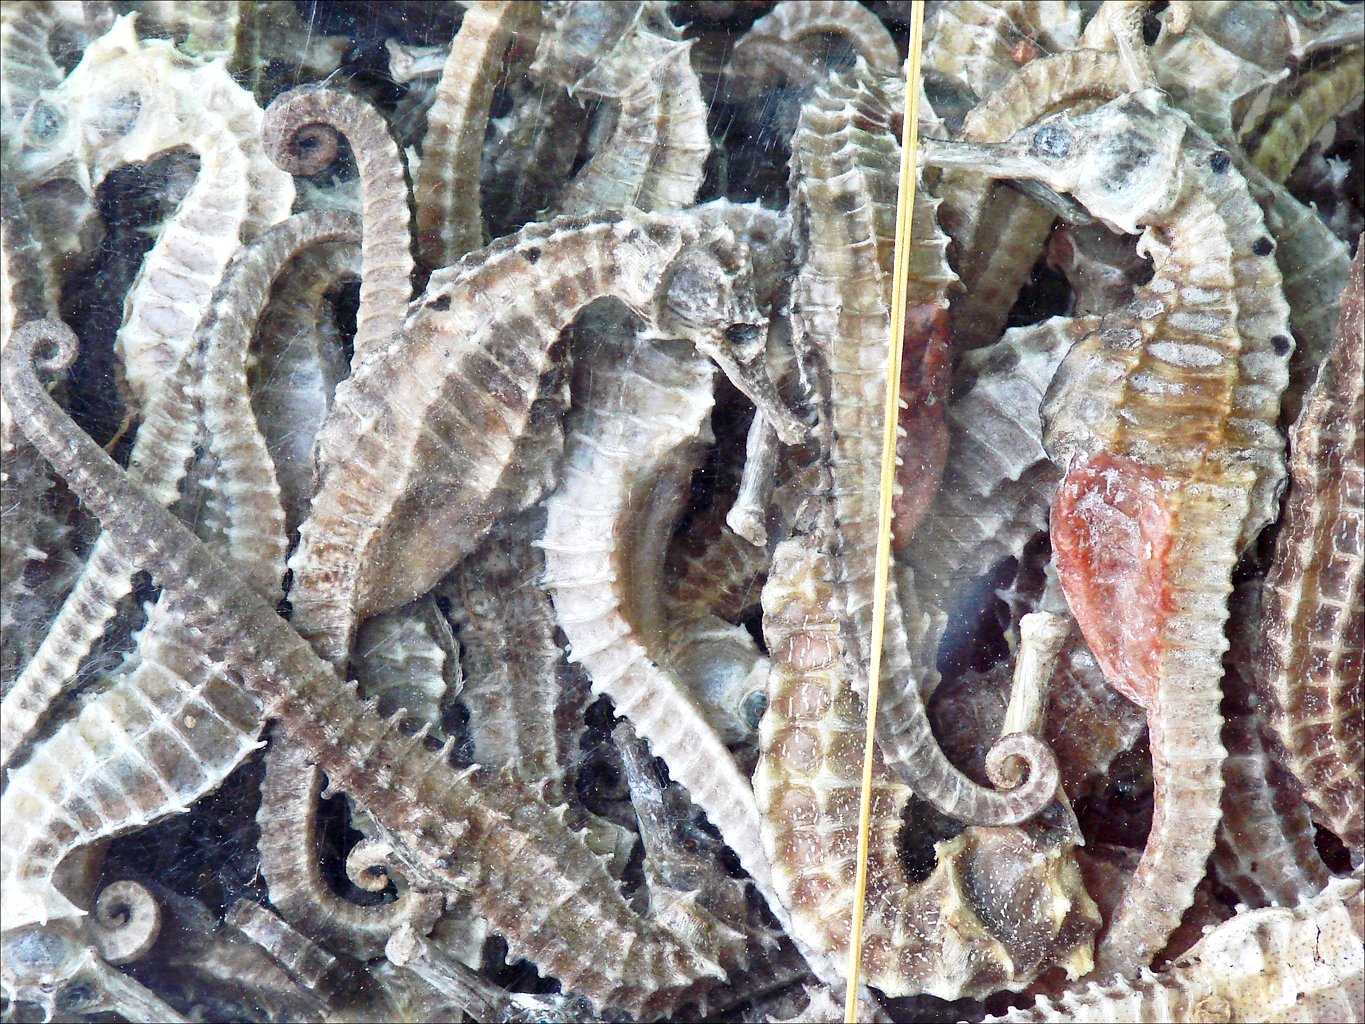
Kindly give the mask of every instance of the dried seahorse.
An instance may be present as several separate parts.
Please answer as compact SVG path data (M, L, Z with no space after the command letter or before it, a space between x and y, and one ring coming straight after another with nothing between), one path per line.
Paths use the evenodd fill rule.
M484 139L495 86L505 51L515 33L531 30L539 10L534 6L502 0L467 11L440 75L422 143L422 159L414 185L417 216L417 237L421 260L429 268L445 267L485 243L479 189L468 184L477 180L484 151Z
M1104 985L1093 983L1055 999L1043 998L1033 1007L986 1019L993 1022L1029 1022L1162 1020L1176 1022L1255 1020L1359 1020L1365 1012L1365 945L1365 899L1359 875L1333 881L1322 894L1295 907L1263 909L1242 913L1215 928L1169 968L1155 975L1148 971Z
M1308 396L1291 438L1291 490L1263 600L1263 615L1254 671L1277 743L1287 756L1285 766L1295 775L1320 819L1356 851L1365 848L1361 770L1365 738L1365 686L1362 682L1362 619L1362 579L1365 575L1365 514L1362 510L1365 464L1365 402L1361 381L1364 370L1365 251L1358 250L1341 307L1337 341Z
M1356 46L1323 65L1310 68L1289 80L1276 90L1265 113L1260 117L1245 147L1246 158L1274 181L1284 182L1323 127L1360 99L1365 87L1365 51Z
M547 501L545 534L538 544L545 551L546 584L570 647L570 659L585 666L595 693L608 695L721 834L757 885L772 903L768 866L758 835L758 817L749 784L689 693L657 662L648 640L663 630L662 566L665 541L686 501L690 479L708 437L715 367L688 342L649 339L622 325L599 340L612 356L585 368L576 383L560 485ZM707 280L698 276L695 283L716 291L720 310L730 310L730 322L759 322L757 307L726 279L741 268L716 262Z
M313 490L312 451L316 436L330 409L336 386L349 372L332 299L343 286L360 279L360 247L355 242L313 246L298 255L278 281L253 337L248 380L252 409L274 465L289 533L293 534L306 514Z
M1060 963L1074 976L1090 966L1089 945L1100 920L1067 851L1075 839L1062 839L1050 812L1034 827L973 827L936 848L937 864L927 879L914 881L903 863L898 838L911 791L895 779L880 758L875 769L863 968L868 983L890 995L926 993L948 999L1025 987L1043 968ZM774 865L774 883L792 914L792 932L843 963L847 955L865 728L864 706L854 689L836 589L826 543L818 536L793 538L778 547L764 597L764 630L774 662L754 786L763 816L764 841ZM998 780L1003 758L989 757L991 775ZM1002 883L1011 895L999 900Z
M965 291L953 307L953 324L958 343L971 348L998 339L1010 310L1043 249L1055 214L971 168L944 170L937 192L944 199L940 214L943 227L954 243L955 265ZM1026 125L1063 110L1082 112L1121 95L1127 89L1117 56L1088 50L1073 50L1032 60L990 93L968 114L959 137L965 142L1001 142Z
M362 219L360 304L353 344L355 369L384 356L397 341L412 292L413 261L409 189L403 157L382 115L360 97L327 88L302 87L277 98L266 111L263 131L268 152L277 165L295 176L315 174L329 166L337 156L337 134L344 136L354 154L361 185L361 213Z
M1058 0L1028 2L1014 0L998 3L971 1L938 6L926 27L925 69L952 79L978 100L989 96L1019 68L1038 57L1074 49L1080 37L1081 13L1076 5Z
M924 601L943 606L962 584L982 575L1003 558L1020 555L1029 539L1046 528L1047 511L1059 477L1042 447L1041 400L1068 348L1086 334L1088 321L1055 318L1038 325L1008 330L996 343L964 354L956 378L957 397L948 405L947 414L952 436L942 487L905 553L914 569Z
M1150 45L1140 36L1144 32L1141 4L1107 3L1087 28L1081 44L1107 50L1115 46L1136 57L1130 70L1167 91L1175 102L1216 138L1228 138L1255 97L1285 75L1288 65L1337 46L1358 47L1365 21L1354 5L1331 5L1315 15L1299 10L1302 5L1255 1L1212 0L1208 2L1170 4L1146 30L1157 32ZM1125 7L1137 16L1124 17Z
M261 112L249 95L230 79L221 65L187 66L167 42L138 42L128 16L88 48L82 61L49 98L63 112L67 135L62 146L86 168L93 184L117 166L184 145L200 155L199 175L143 262L115 342L124 356L125 376L143 420L129 458L130 469L167 505L177 497L195 439L196 420L189 408L166 399L165 383L185 366L186 353L226 265L240 242L287 215L294 194L288 178L266 162L258 140ZM0 760L8 763L55 698L69 682L131 586L131 574L111 538L99 538L63 608L0 711Z
M1257 241L1264 233L1260 210L1217 144L1149 90L1075 117L1055 114L999 146L959 145L952 161L1002 176L1030 177L1069 194L1114 229L1132 233L1144 225L1143 247L1154 255L1155 275L1127 308L1110 314L1067 355L1044 402L1045 448L1065 472L1051 516L1053 551L1068 602L1110 685L1148 712L1157 808L1142 863L1096 958L1103 974L1129 972L1149 962L1178 922L1204 869L1218 823L1223 750L1219 707L1227 597L1235 556L1274 515L1283 477L1282 438L1275 426L1291 343L1278 269Z
M689 59L690 43L684 41L661 3L649 0L643 3L621 4L567 3L550 10L531 73L533 80L568 89L571 94L596 97L619 104L617 120L608 139L554 200L553 209L559 213L592 213L634 207L647 211L671 211L690 204L701 185L703 164L710 150L705 103Z
M891 126L897 103L895 80L874 77L861 65L820 87L803 110L793 145L792 194L800 267L793 294L793 333L820 420L821 458L831 475L837 529L828 537L857 666L867 666L870 656L877 485L882 438L881 411L889 327L890 265L893 246L899 144ZM1025 737L1018 742L1032 768L1028 783L1013 792L993 792L974 783L952 766L933 740L914 674L925 667L911 665L896 579L889 590L882 714L877 717L882 756L918 795L949 815L973 822L998 824L1022 821L1046 805L1055 786L1055 766L1039 741ZM918 192L909 271L909 303L930 326L944 309L953 277L944 257L946 240L934 221L935 203L922 190ZM867 685L859 669L854 685Z
M257 744L263 720L258 706L246 697L206 653L196 632L186 625L184 611L173 595L161 599L150 613L128 666L12 772L0 803L5 811L0 836L8 898L3 912L26 920L73 912L51 882L62 859L75 849L183 809L216 786ZM307 244L357 240L354 218L316 213L291 217L244 248L229 266L188 358L205 368L202 380L245 375L243 365L249 337L276 275ZM243 580L271 604L279 600L285 540L283 518L268 456L249 416L239 410L240 422L217 427L209 445L231 442L217 466L230 499L226 527L208 532ZM183 374L167 385L169 406L190 408L205 401L217 402L224 417L229 405L221 389L186 383ZM185 402L183 389L198 389L195 403ZM230 525L240 518L245 529L234 533ZM250 490L246 502L235 496Z
M848 4L830 0L812 0L800 3L779 5L757 20L734 45L724 70L726 94L736 99L754 97L780 77L790 89L811 88L827 74L826 62L832 54L832 40L837 40L864 60L870 68L885 75L897 73L902 62L892 35L875 15L861 4Z
M34 358L57 363L74 342L57 324L43 321L19 331L4 360L4 394L32 440L108 530L115 533L154 578L169 583L207 650L319 764L336 790L348 793L398 839L420 870L445 886L470 893L473 908L508 939L510 957L524 957L601 1006L612 1002L637 1015L647 1010L663 1013L723 970L679 934L696 935L698 908L690 908L675 932L665 919L637 917L617 892L604 868L574 833L509 775L477 769L452 777L444 757L428 748L426 732L407 737L358 698L257 593L140 488L65 416L38 381Z
M294 557L293 622L332 662L344 663L358 619L397 606L428 590L481 539L498 516L530 505L548 489L561 433L559 419L566 395L557 382L560 333L589 302L610 295L639 310L666 312L674 300L679 319L705 312L688 306L689 290L711 265L690 224L628 213L592 219L566 218L524 229L433 275L422 301L412 306L401 349L364 365L338 389L335 407L318 439L320 485ZM732 333L744 346L708 333L698 342L734 367L739 350L742 372L765 384L761 340L749 351L750 328L740 323Z

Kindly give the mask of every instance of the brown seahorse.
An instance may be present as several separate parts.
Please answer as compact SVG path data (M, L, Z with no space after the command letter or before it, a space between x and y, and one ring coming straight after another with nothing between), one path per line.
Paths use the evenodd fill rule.
M1267 703L1268 716L1279 747L1317 814L1352 850L1365 850L1365 799L1362 795L1362 755L1365 750L1365 612L1362 594L1365 569L1365 386L1362 382L1365 371L1365 246L1359 245L1342 303L1337 342L1310 390L1291 439L1291 489L1263 601L1263 615L1253 672Z
M1218 825L1222 762L1220 690L1227 599L1235 556L1274 515L1283 478L1282 438L1275 426L1289 351L1288 314L1260 210L1225 153L1187 118L1149 89L1106 105L1087 115L1049 117L996 147L927 142L929 150L954 150L951 162L1000 177L1030 178L1071 196L1113 228L1130 233L1146 228L1142 244L1154 257L1155 275L1127 307L1110 314L1066 356L1044 402L1046 449L1065 472L1051 515L1052 547L1068 602L1110 685L1148 712L1157 806L1146 852L1096 957L1102 974L1131 972L1149 962L1175 927L1204 871Z
M892 126L899 111L897 80L873 75L862 63L821 86L803 109L793 144L792 191L800 270L793 291L793 330L811 405L818 411L820 458L829 471L836 528L827 534L850 635L849 655L862 667L870 660L877 483L883 432L879 417L884 393L899 143ZM912 595L901 595L895 579L889 589L882 708L877 721L879 746L889 765L919 796L951 816L975 823L1007 824L1022 821L1044 807L1055 788L1055 763L1041 743L1030 737L1018 738L1032 769L1028 781L1015 790L1000 793L981 786L956 769L937 746L924 711L918 678L926 666L913 663L902 614ZM910 257L910 305L918 314L908 322L926 331L908 350L928 354L944 341L937 328L954 278L944 256L947 240L934 221L935 202L919 190ZM855 685L865 685L865 667L855 674ZM941 407L944 395L931 396Z

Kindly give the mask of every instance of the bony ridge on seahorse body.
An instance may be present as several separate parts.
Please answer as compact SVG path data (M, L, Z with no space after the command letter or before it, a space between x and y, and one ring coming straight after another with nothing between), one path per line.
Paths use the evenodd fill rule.
M1127 972L1146 965L1175 927L1203 873L1218 822L1222 761L1220 695L1227 601L1236 554L1273 518L1284 477L1283 438L1275 426L1291 343L1278 270L1265 245L1262 214L1225 153L1184 115L1150 90L1127 96L1082 116L1050 116L995 147L924 142L928 162L975 167L997 176L1031 179L1070 195L1113 228L1131 233L1145 228L1142 245L1154 257L1156 273L1127 306L1106 316L1068 353L1044 402L1045 448L1065 472L1052 513L1052 539L1065 595L1110 684L1147 711L1152 740L1157 809L1143 860L1096 956L1101 973Z

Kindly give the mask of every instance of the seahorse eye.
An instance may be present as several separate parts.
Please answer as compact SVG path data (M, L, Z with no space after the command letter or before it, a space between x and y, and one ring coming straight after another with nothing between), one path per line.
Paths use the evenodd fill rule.
M1063 159L1071 152L1072 134L1066 127L1059 124L1045 124L1034 135L1031 146L1035 154L1046 159Z
M28 115L26 133L29 140L45 146L56 140L61 133L65 120L58 108L45 100L39 99L32 107Z

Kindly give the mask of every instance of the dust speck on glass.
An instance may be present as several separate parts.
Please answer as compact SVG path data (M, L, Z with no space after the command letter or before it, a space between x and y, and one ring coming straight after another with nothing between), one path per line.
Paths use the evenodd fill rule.
M0 409L0 1015L13 1021L830 1021L843 1019L861 795L894 250L912 4L904 1L439 3L26 0L0 5L3 405ZM858 1016L876 1021L1365 1019L1362 629L1365 482L1361 238L1365 4L1018 1L927 3L886 620L875 747Z

